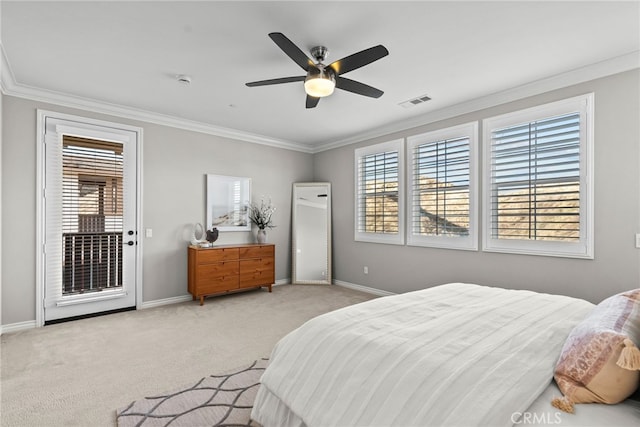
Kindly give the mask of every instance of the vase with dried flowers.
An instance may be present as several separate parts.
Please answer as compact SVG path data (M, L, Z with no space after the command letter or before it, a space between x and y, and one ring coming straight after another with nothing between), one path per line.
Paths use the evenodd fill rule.
M266 228L274 228L272 217L276 209L272 204L271 200L270 198L267 203L262 197L259 205L255 203L251 203L247 206L249 213L249 220L258 227L257 238L258 243L262 244L266 242Z

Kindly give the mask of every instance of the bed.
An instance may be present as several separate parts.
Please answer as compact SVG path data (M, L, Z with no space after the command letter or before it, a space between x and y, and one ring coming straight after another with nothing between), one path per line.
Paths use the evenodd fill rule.
M552 380L558 357L569 334L596 307L589 302L570 297L460 283L452 283L423 290L375 299L316 317L281 339L273 350L269 366L264 373L252 413L252 420L266 427L368 426L489 426L534 425L640 425L640 405L630 399L619 405L582 405L575 415L561 412L549 403L559 392Z

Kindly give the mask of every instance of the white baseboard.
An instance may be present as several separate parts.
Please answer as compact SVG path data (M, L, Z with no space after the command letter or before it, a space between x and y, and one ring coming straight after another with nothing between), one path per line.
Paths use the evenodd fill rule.
M183 295L181 296L173 297L151 301L143 302L139 308L142 309L146 309L156 307L189 301L193 299L191 295Z
M365 286L343 281L337 280L333 280L333 284L344 287L380 296L384 296L395 295L395 293Z
M190 294L185 295L163 299L144 302L142 304L139 308L141 309L145 309L167 305L184 302L190 301L194 300ZM275 280L274 286L284 285L290 283L290 278Z
M5 325L0 326L0 335L7 333L16 332L24 330L31 329L36 327L36 323L35 319L30 321L21 322Z
M28 321L4 325L0 325L0 335L7 333L15 332L29 329L36 328L36 321L34 320ZM191 295L186 295L184 296L176 297L142 303L140 308L143 309L155 307L164 305L177 303L187 301L191 301L192 299Z

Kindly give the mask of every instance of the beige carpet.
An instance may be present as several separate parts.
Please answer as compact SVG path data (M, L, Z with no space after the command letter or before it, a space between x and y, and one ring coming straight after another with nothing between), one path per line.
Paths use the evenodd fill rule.
M204 307L193 301L77 321L1 335L0 426L116 426L115 410L144 397L175 389L212 373L225 372L269 355L276 342L287 333L311 318L323 313L370 299L374 296L338 286L286 285L274 287L272 293L260 290L205 299Z
M259 385L260 378L268 363L268 359L263 358L227 373L210 375L179 389L138 400L116 411L118 427L146 427L211 426L225 427L238 426L259 426L252 422L250 416Z

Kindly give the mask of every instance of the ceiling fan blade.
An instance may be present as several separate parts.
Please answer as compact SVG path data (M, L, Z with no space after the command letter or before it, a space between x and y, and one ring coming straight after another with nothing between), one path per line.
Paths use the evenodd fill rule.
M338 75L349 72L385 57L389 54L388 50L382 45L378 45L358 52L334 62L329 65Z
M283 34L278 32L269 33L269 37L295 62L303 69L308 72L310 66L315 66L314 62L300 49Z
M246 86L252 87L259 86L279 84L294 82L303 81L305 80L306 76L298 76L294 77L290 77L271 79L267 80L257 81L246 83Z
M306 107L307 109L316 107L320 99L321 98L313 97L307 95L306 100Z
M336 87L350 92L369 97L375 98L379 98L384 92L378 89L368 85L349 79L340 76L336 76Z

